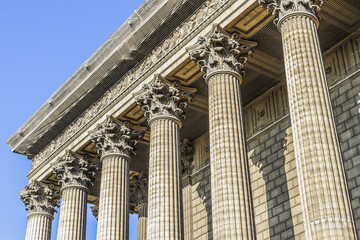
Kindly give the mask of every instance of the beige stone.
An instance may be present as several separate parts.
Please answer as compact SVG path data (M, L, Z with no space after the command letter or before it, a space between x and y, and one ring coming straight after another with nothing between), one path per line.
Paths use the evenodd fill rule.
M53 219L54 219L53 215L57 206L59 198L54 189L52 185L44 186L37 181L33 181L21 191L19 192L20 198L24 203L29 213L27 217L28 221L26 233L25 240L50 240L51 236L51 224Z
M239 43L231 37L221 28L216 26L209 36L205 40L189 49L191 59L197 62L202 69L205 72L209 90L209 120L211 176L213 227L213 235L215 239L255 239L255 235L251 194L249 170L246 147L240 86L244 72L243 67L247 55L251 54L252 48L256 44L249 42L243 42ZM221 50L215 50L215 48L221 48Z
M133 148L137 140L142 134L141 132L131 131L129 123L121 123L112 118L108 117L104 123L98 125L92 133L92 141L95 142L101 153L102 169L102 174L100 190L98 223L97 234L97 239L102 239L106 240L117 239L125 240L129 238L129 162L134 153Z
M53 166L53 171L60 180L61 188L61 205L57 238L59 240L66 240L70 239L75 240L84 240L86 236L86 224L87 208L88 188L94 179L95 171L99 168L99 164L92 163L84 156L78 156L70 152L69 152L63 157L59 158Z

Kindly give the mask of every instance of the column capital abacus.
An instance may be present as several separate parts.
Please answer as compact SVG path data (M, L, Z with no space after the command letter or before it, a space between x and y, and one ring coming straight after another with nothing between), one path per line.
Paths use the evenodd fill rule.
M101 159L104 159L104 157L112 155L120 155L129 160L134 155L135 145L137 144L137 140L141 138L144 134L144 131L140 130L132 130L129 122L122 122L115 119L108 115L106 119L103 123L98 124L94 130L90 132L91 136L91 141L95 143L99 153L101 153Z
M197 44L187 48L191 60L197 63L204 74L204 77L207 82L212 75L220 73L227 73L235 75L240 81L245 74L244 67L248 56L252 53L254 48L257 44L256 42L240 39L236 33L231 35L222 28L218 24L214 24L211 32L206 36L199 37Z
M28 186L25 186L24 190L19 191L20 198L24 203L29 214L28 216L35 214L42 214L48 216L52 219L54 212L57 212L55 208L59 206L58 204L59 200L59 196L58 192L54 188L54 186L50 184L48 185L43 185L36 181L31 181Z
M180 146L181 155L182 165L183 175L186 174L185 176L191 174L191 164L193 161L193 157L194 151L193 142L188 139L184 139Z
M79 188L88 191L88 187L93 184L94 177L97 170L99 170L101 163L97 162L98 163L91 163L86 155L81 156L76 154L69 151L63 157L59 157L53 166L53 171L58 179L60 179L59 182L61 185L61 191L67 188L72 187Z
M266 7L268 11L273 13L271 14L275 16L274 23L280 29L283 22L290 17L301 15L305 15L311 17L318 27L320 17L319 19L318 13L323 2L323 0L257 0L262 7Z
M157 119L163 119L165 118L174 120L181 128L181 123L180 119L184 118L185 111L184 113L183 109L187 106L187 102L192 100L193 95L198 89L187 87L182 86L177 82L170 82L160 75L155 73L154 79L148 84L144 84L141 91L135 94L137 104L141 107L148 119L149 124Z

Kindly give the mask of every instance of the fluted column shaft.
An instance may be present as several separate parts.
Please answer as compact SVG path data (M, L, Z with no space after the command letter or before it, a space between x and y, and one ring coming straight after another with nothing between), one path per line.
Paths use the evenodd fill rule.
M86 226L87 204L87 198L88 194L87 189L81 187L75 186L68 186L62 190L62 196L60 213L58 229L57 240L84 240L86 235Z
M102 171L100 191L99 213L98 220L97 239L110 240L124 240L128 239L129 229L129 166L128 159L121 155L117 154L113 154L102 157Z
M25 240L50 240L51 236L51 226L53 218L50 214L38 213L32 213L27 216L28 220L26 233Z
M137 236L137 240L146 240L147 238L147 204L143 204L137 207L138 211L138 227Z
M332 111L325 72L318 37L315 17L309 14L296 13L281 20L281 30L283 45L290 110L296 158L299 186L307 239L355 239L354 226L351 213L347 189L336 129Z
M193 215L192 194L191 178L188 175L187 177L183 182L182 195L183 193L183 211L184 217L183 215L184 223L184 240L193 240L193 220L192 222Z
M179 127L178 123L172 119L162 118L158 118L150 123L150 156L149 169L148 216L148 234L147 239L152 240L165 239L163 240L177 239L175 240L183 239L182 208L180 172L180 150Z
M243 118L239 76L225 72L220 72L211 75L208 79L209 90L210 148L212 198L213 230L214 239L254 239L253 219L251 197L249 173Z

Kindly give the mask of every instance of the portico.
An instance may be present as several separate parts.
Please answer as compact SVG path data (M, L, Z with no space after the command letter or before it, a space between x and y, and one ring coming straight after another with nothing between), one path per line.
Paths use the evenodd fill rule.
M186 0L181 4L169 3L160 9L150 4L142 6L144 13L150 20L137 22L137 30L125 24L107 41L117 42L116 47L105 44L50 98L52 105L44 104L8 141L14 152L28 155L33 162L29 175L29 184L21 193L22 200L29 206L33 203L27 198L44 199L50 202L38 212L28 208L29 213L26 239L49 239L52 217L57 201L61 199L58 239L85 239L86 223L84 219L87 202L96 205L92 210L98 217L97 239L128 239L129 213L138 213L138 239L269 239L280 236L284 239L356 239L360 227L356 220L357 208L355 176L344 165L356 168L355 158L360 155L349 156L348 150L356 141L356 127L348 123L359 116L355 109L349 114L347 123L342 124L339 109L346 111L344 106L333 107L340 101L335 99L345 93L347 100L355 102L357 92L345 92L359 87L360 49L359 19L332 14L334 9L347 12L349 16L359 16L360 7L351 1L327 1L320 7L320 1L251 1L238 1L224 0L191 2ZM171 26L163 33L158 33L163 23L157 18L161 13ZM344 135L338 132L345 127L352 128L353 135ZM36 127L48 126L48 130L38 134ZM141 30L145 29L153 36L157 34L158 38L151 38ZM74 88L76 92L62 95L69 88ZM58 114L64 108L70 110L64 115ZM127 32L130 39L123 39L123 31ZM146 24L157 20L160 26ZM89 97L81 99L74 97L81 94ZM58 119L51 127L47 121ZM94 93L101 97L96 101Z

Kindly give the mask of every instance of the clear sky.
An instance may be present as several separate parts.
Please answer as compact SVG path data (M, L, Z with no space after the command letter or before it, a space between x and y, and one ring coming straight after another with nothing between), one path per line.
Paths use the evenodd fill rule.
M28 182L26 176L30 169L31 161L24 156L12 153L10 148L4 143L8 138L14 132L43 104L58 87L66 81L75 71L141 4L144 0L66 0L60 1L38 0L33 1L25 0L0 0L0 77L1 85L0 104L1 108L0 117L0 214L0 239L13 240L24 239L27 221L25 207L19 199L18 191L22 189ZM87 240L94 240L96 236L96 221L88 209ZM130 239L136 239L137 216L133 215L130 219ZM52 239L56 239L58 215L57 213L53 222Z

